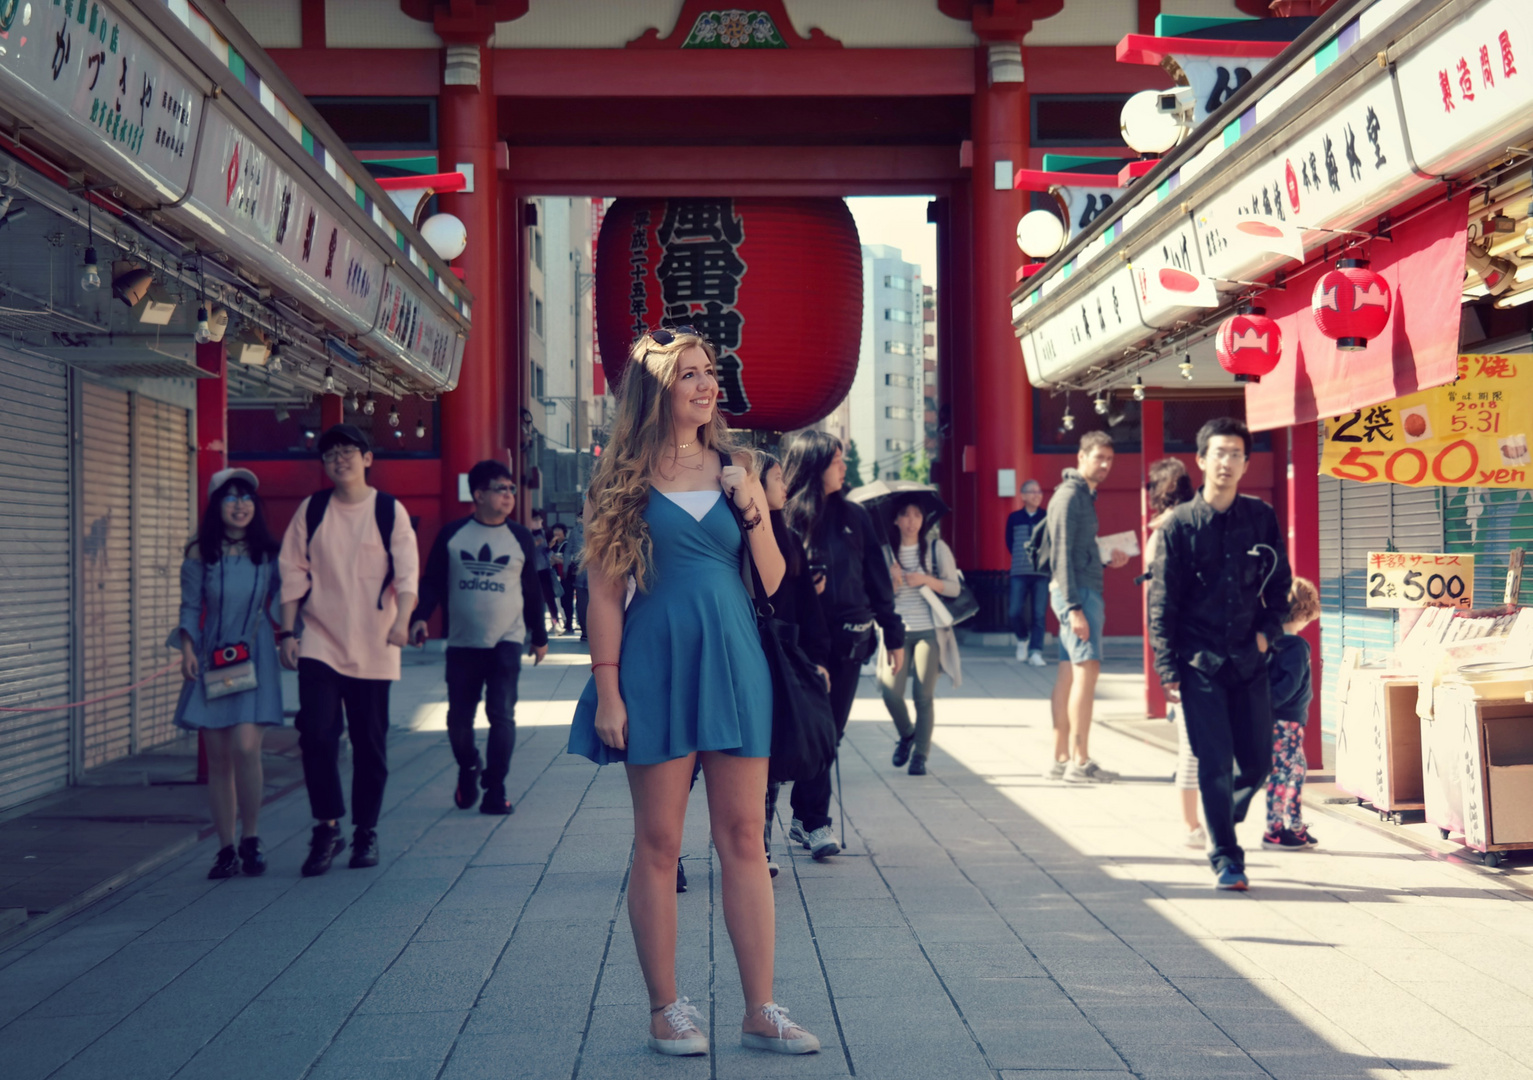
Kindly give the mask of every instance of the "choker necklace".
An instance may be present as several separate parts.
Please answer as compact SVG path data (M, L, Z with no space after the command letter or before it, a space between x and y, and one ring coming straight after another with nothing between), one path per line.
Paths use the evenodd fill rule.
M684 443L675 445L678 451L684 450L695 444L696 440L694 440Z

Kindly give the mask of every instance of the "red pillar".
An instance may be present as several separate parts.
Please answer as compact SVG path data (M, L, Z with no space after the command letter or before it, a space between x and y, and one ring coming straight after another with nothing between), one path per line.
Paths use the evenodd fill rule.
M1287 429L1286 525L1288 554L1294 575L1305 578L1318 585L1320 578L1320 551L1318 531L1318 486L1319 468L1317 423L1311 422ZM1318 689L1322 686L1321 629L1318 619L1301 634L1311 645L1311 683L1315 690L1304 734L1303 749L1312 770L1322 770L1321 696ZM1280 433L1277 438L1277 449L1281 450L1283 437Z
M1147 487L1149 466L1164 456L1164 402L1157 400L1145 400L1141 405L1141 536L1148 540L1150 515ZM1149 582L1143 586L1145 601L1143 619L1143 661L1146 717L1165 717L1166 703L1154 664L1154 655L1149 636L1147 599Z
M500 291L498 183L496 153L497 117L493 83L493 51L486 46L494 22L464 29L461 35L444 33L443 18L438 18L438 33L450 44L478 44L480 56L480 85L443 85L439 99L440 167L450 172L463 163L473 167L472 191L440 195L441 209L462 219L471 241L456 264L464 269L464 282L473 294L472 326L466 345L457 389L443 396L441 406L441 519L444 523L464 515L467 505L460 502L458 477L478 461L501 456L500 414L502 377L496 349Z
M196 476L199 508L205 499L208 485L214 474L228 466L227 425L227 359L223 341L195 345L195 357L198 368L215 376L196 380ZM198 784L206 784L208 780L208 765L205 744L199 731L197 777Z
M1012 173L1026 166L1029 95L1020 82L990 83L986 47L976 49L976 89L972 104L973 165L972 169L973 383L968 389L973 401L974 531L977 538L975 568L1002 569L1009 565L1004 539L1004 524L1012 501L998 496L998 471L1014 469L1019 483L1032 473L1031 393L1023 371L1020 346L1013 330L1009 297L1021 259L1015 240L1016 224L1025 209L1025 194L1012 188Z
M320 432L345 421L344 397L336 394L323 394L320 399Z

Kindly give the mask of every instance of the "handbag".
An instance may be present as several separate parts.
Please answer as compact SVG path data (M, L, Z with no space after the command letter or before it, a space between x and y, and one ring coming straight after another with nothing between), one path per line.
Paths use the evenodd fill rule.
M959 595L955 597L948 597L938 593L938 597L947 609L952 618L952 624L957 625L975 616L980 611L980 604L972 590L962 581Z
M771 783L808 779L824 774L835 757L836 735L834 718L828 692L819 670L798 645L798 627L777 619L750 551L750 539L740 510L726 494L723 499L729 504L742 538L742 579L755 611L759 637L771 676L773 692L771 752L768 775ZM721 453L721 460L726 466L733 463Z
M256 689L258 684L256 668L248 644L241 640L234 643L215 646L210 657L208 668L203 672L202 681L205 699L211 701ZM255 577L245 619L241 623L241 638L248 637L249 626L254 612L254 603L261 577L260 564L255 564ZM223 587L225 561L229 556L225 555L220 558L221 598L225 595ZM220 609L220 630L222 622Z

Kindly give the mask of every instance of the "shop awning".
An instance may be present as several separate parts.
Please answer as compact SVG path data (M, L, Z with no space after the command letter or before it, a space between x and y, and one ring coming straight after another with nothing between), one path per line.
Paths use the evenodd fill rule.
M1434 207L1388 233L1390 240L1378 239L1347 254L1368 259L1371 268L1388 282L1394 299L1393 313L1384 336L1370 341L1362 351L1342 351L1318 330L1311 308L1314 283L1330 264L1317 261L1285 281L1284 291L1267 291L1261 298L1267 314L1278 322L1283 336L1283 362L1270 374L1246 388L1247 421L1253 430L1278 428L1342 414L1452 381L1457 375L1461 293L1464 272L1469 192Z

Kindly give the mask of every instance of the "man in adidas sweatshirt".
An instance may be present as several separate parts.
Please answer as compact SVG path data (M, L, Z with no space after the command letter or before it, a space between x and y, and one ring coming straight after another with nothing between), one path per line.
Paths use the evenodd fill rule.
M412 642L423 644L427 633L426 623L440 603L444 608L447 634L448 737L460 770L454 801L462 810L472 806L482 788L481 813L500 815L514 812L504 788L515 743L514 716L523 646L530 643L535 665L545 659L547 648L543 591L537 570L533 538L526 528L510 520L517 488L506 465L490 459L475 465L468 474L474 514L446 525L438 532L421 579L421 600L411 632ZM482 769L473 728L482 694L490 727Z

